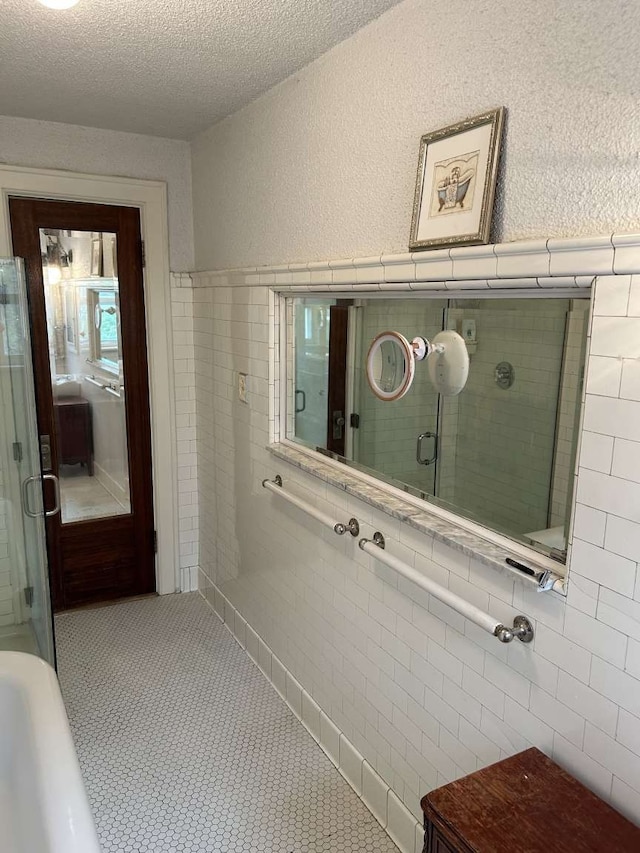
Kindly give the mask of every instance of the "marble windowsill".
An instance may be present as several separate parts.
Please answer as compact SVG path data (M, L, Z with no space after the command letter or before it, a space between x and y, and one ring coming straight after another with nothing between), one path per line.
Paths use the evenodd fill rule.
M528 586L538 588L537 580L507 565L505 561L507 557L523 562L538 573L549 569L548 562L536 562L530 551L525 558L516 546L511 550L480 536L452 520L446 519L427 509L423 509L384 488L360 478L347 468L325 460L317 454L313 455L286 444L274 443L267 446L267 450L276 457L325 482L344 491L392 517L433 538L501 573L516 578ZM564 567L558 566L558 571L553 574L559 579L554 589L559 593L564 581Z

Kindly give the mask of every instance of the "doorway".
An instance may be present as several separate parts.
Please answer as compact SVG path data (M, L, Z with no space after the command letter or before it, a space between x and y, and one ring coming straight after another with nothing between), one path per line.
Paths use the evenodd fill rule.
M140 216L138 208L11 197L9 203L14 252L25 259L33 342L39 436L43 471L55 475L45 488L44 500L47 513L47 539L53 603L56 610L155 591L155 559L149 398Z

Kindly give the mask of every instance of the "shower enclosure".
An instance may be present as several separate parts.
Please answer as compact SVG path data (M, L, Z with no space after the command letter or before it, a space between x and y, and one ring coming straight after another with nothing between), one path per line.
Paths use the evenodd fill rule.
M25 281L21 261L17 259L0 259L0 650L26 651L38 655L53 665L55 655L47 567L41 474Z

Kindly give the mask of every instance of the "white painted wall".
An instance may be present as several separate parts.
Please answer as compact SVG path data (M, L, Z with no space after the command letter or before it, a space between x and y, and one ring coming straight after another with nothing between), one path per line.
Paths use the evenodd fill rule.
M0 116L0 163L37 168L62 169L80 173L160 180L167 183L170 254L171 269L177 271L191 270L193 259L193 241L190 154L188 142L85 127L4 116Z
M500 104L509 108L502 175L495 218L495 241L551 235L587 235L637 229L640 223L637 199L640 192L638 97L640 89L640 61L633 40L640 28L640 5L626 0L518 3L507 0L407 0L250 105L196 138L193 144L194 212L197 270L315 259L365 256L407 250L420 135Z

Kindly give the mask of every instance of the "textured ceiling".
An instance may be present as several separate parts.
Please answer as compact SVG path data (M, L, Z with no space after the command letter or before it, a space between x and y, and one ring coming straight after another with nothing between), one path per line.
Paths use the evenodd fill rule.
M187 139L259 96L395 4L399 0L174 0L82 0L72 10L56 11L45 8L35 0L0 0L2 9L0 33L0 114Z

